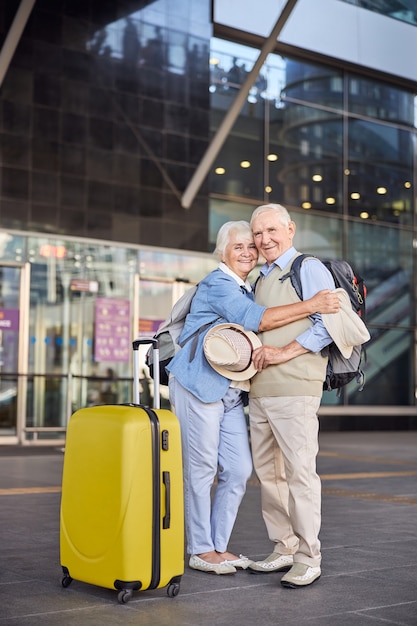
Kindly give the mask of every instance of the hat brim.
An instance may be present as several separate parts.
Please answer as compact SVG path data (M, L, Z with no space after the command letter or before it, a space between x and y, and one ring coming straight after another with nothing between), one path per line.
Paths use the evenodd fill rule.
M258 372L251 360L249 365L244 371L232 371L225 367L212 362L206 355L206 358L211 367L217 372L229 380L238 381L242 381L249 380ZM223 324L218 324L209 329L205 336L204 341L212 334L222 329L234 328L244 333L251 343L253 350L262 346L262 343L257 335L252 331L245 330L243 326L233 323L221 323Z
M353 346L360 345L370 340L370 335L365 325L359 315L353 311L350 301L349 296L345 290L340 287L332 291L338 295L340 306L339 312L332 314L322 314L322 319L327 331L345 358L350 358L353 350Z

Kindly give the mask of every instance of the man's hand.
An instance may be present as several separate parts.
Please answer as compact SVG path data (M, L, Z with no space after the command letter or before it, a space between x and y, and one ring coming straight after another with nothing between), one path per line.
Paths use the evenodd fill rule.
M320 291L307 301L311 306L311 314L318 313L323 313L327 314L336 313L339 311L340 305L339 299L337 294L327 289Z
M278 365L286 362L300 355L309 352L296 341L293 341L286 346L282 347L263 346L256 349L252 352L252 360L258 372L259 372L271 365Z

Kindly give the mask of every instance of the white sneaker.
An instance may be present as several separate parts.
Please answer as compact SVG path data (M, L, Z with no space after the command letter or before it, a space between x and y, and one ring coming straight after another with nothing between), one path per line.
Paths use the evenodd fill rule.
M224 561L220 563L210 563L202 559L196 555L191 555L189 562L189 566L190 568L208 573L221 575L222 574L233 574L237 572L236 568L227 561Z
M262 561L252 562L248 567L248 571L255 574L262 573L270 573L280 571L291 568L293 564L293 555L285 555L274 552Z
M247 569L254 562L247 557L240 554L238 559L230 560L225 561L237 569Z
M302 563L295 563L289 571L282 577L281 582L282 586L289 588L295 588L308 585L312 583L320 578L321 572L320 567L311 567Z

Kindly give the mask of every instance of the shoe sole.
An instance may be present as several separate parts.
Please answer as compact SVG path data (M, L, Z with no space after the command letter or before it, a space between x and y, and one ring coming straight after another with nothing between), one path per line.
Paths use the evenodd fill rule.
M284 571L288 571L291 569L292 565L284 565L277 569L259 570L255 570L249 567L247 570L249 572L256 575L261 574L261 575L275 573Z
M194 568L190 566L190 569L194 571L201 571L199 572L215 575L222 575L220 576L229 575L233 575L237 573L235 572L217 572L213 570L205 570L197 568Z
M320 576L319 576L310 582L305 584L298 584L288 581L282 581L281 579L281 585L286 588L288 588L295 589L309 586L318 580L319 580Z
M214 575L224 576L225 575L233 575L237 572L221 572L223 573L216 572L212 570L200 570L192 568L189 568L194 570L192 571L199 571L203 573Z

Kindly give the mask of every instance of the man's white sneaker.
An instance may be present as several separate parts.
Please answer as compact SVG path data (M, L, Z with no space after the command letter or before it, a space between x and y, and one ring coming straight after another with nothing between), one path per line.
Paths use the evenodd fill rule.
M300 563L295 563L289 571L282 577L281 582L282 586L289 588L294 588L309 585L320 578L321 572L320 567L313 567Z
M252 562L249 566L247 571L255 574L270 573L281 571L291 568L293 564L293 555L285 555L274 552L265 559L261 561Z

